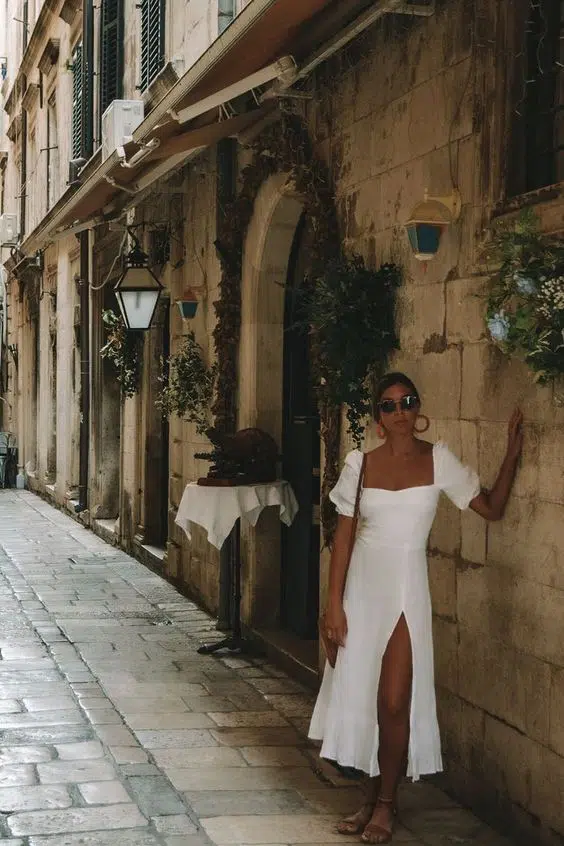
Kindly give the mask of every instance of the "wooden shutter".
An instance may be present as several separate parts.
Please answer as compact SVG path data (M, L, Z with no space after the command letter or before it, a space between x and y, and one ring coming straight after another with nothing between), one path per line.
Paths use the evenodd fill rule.
M82 151L82 105L83 95L82 76L83 54L82 44L78 44L75 49L72 57L73 77L72 104L71 150L73 159L80 158Z
M102 0L101 16L100 73L100 115L102 115L113 100L122 98L123 89L123 0Z
M162 68L164 64L164 40L165 18L165 0L142 0L141 7L141 73L140 86L141 90L146 90Z

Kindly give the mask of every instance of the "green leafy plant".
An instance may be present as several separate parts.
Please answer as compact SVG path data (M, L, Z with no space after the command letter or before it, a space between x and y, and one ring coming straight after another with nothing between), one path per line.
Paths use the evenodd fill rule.
M217 373L217 366L208 367L203 358L202 350L196 340L194 332L190 331L185 337L179 351L168 359L168 374L160 377L162 389L156 403L166 417L176 415L195 425L196 431L204 435L210 424L209 419L210 409Z
M368 269L360 256L342 257L328 262L322 274L312 279L304 292L304 314L310 328L313 350L312 365L319 398L322 404L339 407L345 406L349 432L359 447L364 431L363 421L370 412L373 381L384 373L391 351L398 348L398 339L395 327L396 293L401 280L401 269L395 265L384 264L377 270Z
M561 377L564 373L564 242L539 232L537 218L528 210L511 226L500 228L494 235L487 249L487 257L496 263L497 269L491 278L491 285L487 306L486 321L490 337L505 353L515 355L524 360L534 373L536 382L545 383Z
M110 361L115 368L117 380L125 397L133 397L139 390L140 386L143 351L143 332L127 330L120 315L111 309L102 311L102 318L106 333L106 342L100 351L100 356Z
M218 299L214 304L217 319L213 333L218 370L212 410L216 428L227 433L236 429L237 407L238 353L241 328L241 282L244 238L254 211L254 203L261 186L273 173L287 173L296 193L301 199L313 235L308 257L308 275L316 284L327 277L328 268L335 268L326 284L330 290L335 279L342 278L345 292L342 297L343 308L355 310L354 279L377 296L382 278L365 269L374 286L363 275L356 259L347 260L344 256L332 176L327 164L317 155L305 120L284 104L280 121L267 127L252 143L252 160L242 171L237 197L225 208L223 223L216 244L221 267ZM360 363L360 354L352 353L346 364L340 363L337 375L331 372L329 363L337 360L331 351L340 333L342 346L356 345L355 336L352 340L347 327L356 325L352 314L338 315L335 307L335 333L319 334L319 345L314 331L312 335L312 359L317 356L317 347L327 355L326 363L312 364L319 385L318 396L324 454L321 506L325 542L330 545L336 525L336 513L328 495L339 477L341 405L349 402L349 426L357 442L360 435L360 420L369 406L368 379L383 358L376 351L380 343L390 351L396 344L395 337L378 338L380 322L375 323L369 338L368 364ZM393 320L393 306L387 299L379 299L387 315L384 321ZM371 313L382 321L382 314L375 305Z

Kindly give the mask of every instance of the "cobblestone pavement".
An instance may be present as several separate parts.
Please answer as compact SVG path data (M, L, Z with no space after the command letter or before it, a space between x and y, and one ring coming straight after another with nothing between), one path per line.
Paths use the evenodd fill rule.
M307 691L265 661L198 656L195 649L201 639L215 633L213 621L166 582L29 492L0 491L0 838L13 846L204 846L228 844L330 844L345 841L333 832L334 816L356 809L358 790L320 762L303 735L313 700ZM430 784L422 783L403 789L401 822L393 842L424 846L504 846L511 845Z

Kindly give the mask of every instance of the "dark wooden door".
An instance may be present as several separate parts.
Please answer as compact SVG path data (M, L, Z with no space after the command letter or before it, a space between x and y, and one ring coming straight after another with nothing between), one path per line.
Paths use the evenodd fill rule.
M307 218L303 216L297 228L289 265L285 303L283 439L283 475L291 483L299 504L299 511L291 527L283 529L282 539L281 596L281 621L283 627L304 638L316 638L319 601L319 566L320 544L319 506L320 496L320 421L312 388L308 329L303 324L303 306L299 291L303 288L308 246L311 241Z

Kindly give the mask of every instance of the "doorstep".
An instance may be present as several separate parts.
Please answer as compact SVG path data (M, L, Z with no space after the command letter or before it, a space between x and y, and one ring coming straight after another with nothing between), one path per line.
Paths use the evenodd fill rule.
M269 659L295 679L314 691L318 690L320 681L318 659L319 649L317 640L305 640L290 632L282 630L250 629L244 631L244 635L256 643Z
M132 546L132 551L136 559L150 570L164 576L166 558L166 551L165 547L143 543L138 538L134 538Z
M95 534L108 543L114 545L118 545L118 538L116 528L117 519L93 519L91 527Z

